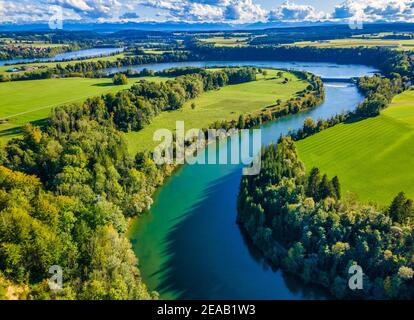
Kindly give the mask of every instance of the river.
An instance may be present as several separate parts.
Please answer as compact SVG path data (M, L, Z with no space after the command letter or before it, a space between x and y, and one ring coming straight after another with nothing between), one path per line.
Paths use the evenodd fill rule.
M151 290L157 290L163 299L254 299L261 300L276 299L280 300L317 299L329 298L328 294L318 288L302 284L299 280L271 267L244 236L236 223L236 201L242 174L242 166L234 165L184 165L171 176L155 195L152 208L132 224L128 234L138 259L143 278ZM284 118L262 126L262 145L268 145L290 130L300 128L307 117L318 118L329 118L340 112L354 109L363 98L354 84L339 81L325 83L326 97L325 102L313 110ZM245 61L247 62L208 62L164 64L152 65L151 69L159 70L163 68L188 65L208 66L215 65L256 65L254 66L305 70L326 78L350 78L371 74L376 71L368 66L342 65L327 63L298 63ZM218 148L228 148L227 142L222 142Z
M125 49L121 48L93 48L89 49L86 49L68 52L58 54L54 57L36 58L17 59L5 60L0 60L0 66L16 64L20 63L43 62L55 62L71 60L90 58L103 56L107 56L119 52L121 52Z

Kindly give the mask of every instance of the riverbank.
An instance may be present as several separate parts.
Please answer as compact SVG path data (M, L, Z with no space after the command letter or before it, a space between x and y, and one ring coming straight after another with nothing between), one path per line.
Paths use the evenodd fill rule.
M129 236L139 259L143 278L151 290L159 290L162 298L173 299L230 299L246 298L269 299L308 299L321 298L324 294L316 289L303 286L280 272L272 270L247 243L236 224L236 201L238 190L242 167L238 166L193 165L180 167L155 194L154 203L148 213L135 220L129 232ZM327 118L346 110L354 109L363 99L353 84L335 83L326 86L326 100L321 106L310 111L287 117L262 126L263 140L264 145L277 140L281 133L302 126L304 119L309 116ZM229 147L221 142L220 149Z

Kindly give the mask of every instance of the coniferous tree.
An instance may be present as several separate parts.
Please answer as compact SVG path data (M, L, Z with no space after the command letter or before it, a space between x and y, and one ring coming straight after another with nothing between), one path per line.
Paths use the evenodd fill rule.
M319 185L318 189L318 193L317 200L322 200L332 195L332 186L326 174L325 174L322 179L321 183Z
M405 223L409 219L413 217L413 204L412 200L406 198L405 194L404 192L400 192L394 199L389 209L389 214L391 218L393 221L401 224Z
M332 185L333 189L336 199L341 199L341 188L339 179L336 175L332 180Z
M306 189L306 195L309 197L314 197L317 195L320 182L321 178L320 177L320 170L317 168L313 168L310 173L307 184Z

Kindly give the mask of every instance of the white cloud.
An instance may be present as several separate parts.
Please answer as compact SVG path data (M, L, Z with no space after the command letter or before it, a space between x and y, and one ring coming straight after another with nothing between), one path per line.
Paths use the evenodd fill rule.
M50 12L50 5L45 5L41 6L35 1L23 0L18 3L13 1L3 1L3 5L2 16L0 20L2 22L25 23L29 22L44 21L48 21L51 15ZM77 18L76 15L74 16L71 15L71 18Z
M285 1L282 5L275 9L270 11L267 18L271 21L313 21L322 19L327 17L324 12L317 12L313 6L309 5L298 5L289 1Z
M246 23L261 21L311 21L326 20L345 21L354 17L367 21L391 21L414 22L414 0L348 0L337 6L334 11L329 13L318 11L312 5L296 4L293 0L285 2L281 5L270 10L265 10L254 0L18 0L3 0L3 14L0 21L26 22L35 21L47 21L49 17L50 6L57 5L63 7L64 19L92 21L139 21L156 20L161 21L168 20L181 21Z
M250 22L260 20L264 20L267 12L251 0L149 0L140 2L142 5L159 9L168 10L171 17L178 19L183 19L187 21L222 21L245 22Z
M251 0L241 0L237 1L232 1L226 6L224 18L227 20L234 20L238 21L249 22L264 21L266 17L267 13L261 6L257 5Z
M186 7L181 11L177 12L177 17L183 18L187 17L192 20L199 21L210 21L221 20L223 13L221 8L207 4L198 3L194 3Z
M109 18L120 12L120 10L123 6L123 2L116 0L49 0L48 3L54 5L58 5L62 7L73 11L84 17L95 18Z
M413 0L363 0L365 1L348 0L337 6L334 11L331 17L337 20L342 20L356 17L368 22L382 21L397 22L395 21L404 22L414 22L414 4Z
M62 7L67 7L71 8L75 10L84 11L89 11L93 10L93 6L92 6L87 3L90 1L80 0L59 0L55 1L49 1L54 4L64 6Z

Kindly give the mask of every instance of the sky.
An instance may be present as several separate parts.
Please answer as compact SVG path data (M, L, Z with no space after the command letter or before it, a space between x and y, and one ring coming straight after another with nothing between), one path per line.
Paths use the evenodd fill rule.
M332 21L343 22L356 19L368 22L396 22L414 22L414 0L287 0L147 0L0 0L0 23L22 23L47 21L58 16L62 16L64 21L67 20L85 22L134 22L157 21L230 23L232 24L262 22L294 22L317 21Z
M299 5L308 4L314 6L317 10L333 11L334 7L339 4L343 2L343 0L298 0L293 2ZM261 5L264 7L262 8L271 9L275 7L275 6L283 4L284 0L257 0L256 2Z

